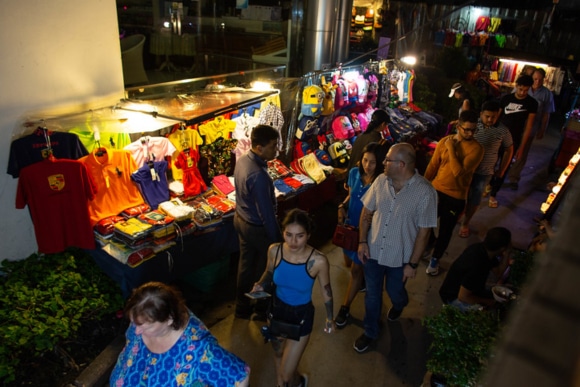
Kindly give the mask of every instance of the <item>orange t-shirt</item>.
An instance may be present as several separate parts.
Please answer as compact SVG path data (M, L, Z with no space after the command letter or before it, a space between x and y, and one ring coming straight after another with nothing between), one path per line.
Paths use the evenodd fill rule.
M91 223L92 227L101 219L118 214L124 210L145 203L136 185L131 179L131 173L138 169L137 165L129 151L123 150L112 150L110 149L101 156L97 156L96 151L78 160L85 164L97 186L97 192L94 199L89 204L89 212Z

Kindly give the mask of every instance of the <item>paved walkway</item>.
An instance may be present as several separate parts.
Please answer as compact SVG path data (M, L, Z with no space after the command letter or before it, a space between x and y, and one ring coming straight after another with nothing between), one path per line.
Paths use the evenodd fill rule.
M422 262L417 272L417 278L408 282L410 302L398 322L388 322L385 315L390 305L389 297L384 297L382 332L375 348L367 353L358 355L353 349L354 340L363 332L362 323L364 312L364 294L359 294L351 307L352 323L331 335L323 333L323 302L316 285L313 300L317 311L312 335L298 371L309 375L309 386L420 386L426 372L425 366L429 339L421 323L423 317L437 313L441 307L438 291L449 265L467 246L481 240L489 228L503 225L512 231L514 246L521 249L526 249L537 229L533 218L541 216L540 205L548 196L545 186L549 179L547 166L559 139L559 125L555 122L544 139L535 141L518 190L502 189L498 195L499 207L494 209L487 207L487 201L483 202L481 208L472 220L472 235L465 239L457 236L457 229L441 262L442 270L437 278L425 275L426 262ZM264 323L237 319L232 314L233 308L231 303L227 303L208 314L209 319L222 319L210 328L222 344L248 362L252 369L251 384L256 387L275 385L274 362L271 346L263 343L259 330ZM329 243L321 247L331 262L331 282L335 298L335 311L339 308L345 292L349 276L348 270L344 265L341 250Z

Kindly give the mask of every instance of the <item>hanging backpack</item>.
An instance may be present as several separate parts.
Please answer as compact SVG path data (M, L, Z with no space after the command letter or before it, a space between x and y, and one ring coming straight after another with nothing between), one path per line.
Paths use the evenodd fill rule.
M309 85L304 88L303 93L301 109L301 113L306 116L317 117L322 114L322 106L325 94L323 90L319 86L315 85Z
M336 140L345 140L353 137L355 133L351 122L349 118L343 115L341 115L334 118L332 124L332 132Z

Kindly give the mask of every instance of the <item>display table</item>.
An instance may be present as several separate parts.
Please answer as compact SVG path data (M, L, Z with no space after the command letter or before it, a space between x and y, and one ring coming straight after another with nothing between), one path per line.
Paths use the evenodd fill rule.
M237 233L233 226L233 219L229 218L211 230L198 235L189 235L178 241L176 245L159 253L154 257L133 268L117 260L101 249L87 250L97 264L106 274L120 285L124 298L128 297L133 289L148 281L158 281L168 283L240 250Z
M129 296L133 289L148 281L157 281L168 283L184 277L201 268L239 251L239 239L233 225L233 217L229 217L220 224L199 234L192 234L176 240L176 244L133 268L119 261L101 249L87 250L101 269L121 287L122 293L125 298ZM281 220L287 211L293 208L299 208L311 212L315 210L336 196L337 177L331 174L325 181L291 197L278 199L278 216Z

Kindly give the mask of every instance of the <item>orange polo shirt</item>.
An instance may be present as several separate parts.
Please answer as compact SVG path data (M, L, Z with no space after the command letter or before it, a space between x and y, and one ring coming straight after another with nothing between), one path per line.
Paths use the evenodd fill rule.
M97 186L97 192L94 199L89 204L89 212L91 223L92 227L101 219L118 214L124 210L145 203L136 185L131 179L131 173L138 169L136 164L130 152L125 150L112 150L110 149L101 156L97 156L95 151L79 160L85 164Z
M434 154L425 172L424 177L430 181L436 190L454 198L463 200L466 199L473 174L481 161L483 157L484 153L483 147L474 139L469 141L463 140L456 147L457 163L450 158L449 152L445 143L447 140L451 141L455 135L449 135L440 140L436 147Z

